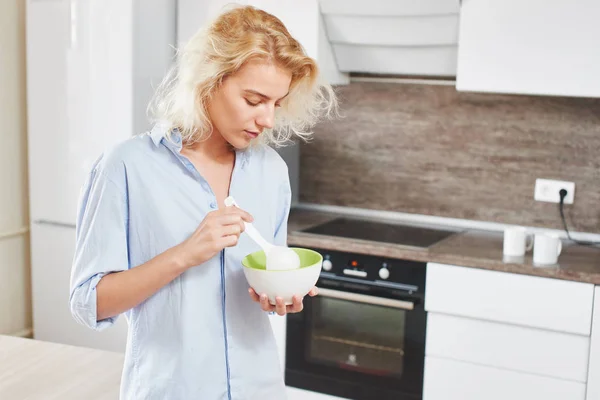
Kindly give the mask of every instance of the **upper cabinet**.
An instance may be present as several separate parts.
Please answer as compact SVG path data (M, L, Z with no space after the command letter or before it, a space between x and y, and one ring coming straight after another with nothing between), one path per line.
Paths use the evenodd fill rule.
M528 1L512 0L462 0L460 18L457 82L457 89L467 91L545 95L600 97L600 80L598 76L600 69L600 0L532 0Z
M367 0L233 0L238 3L254 5L274 14L284 22L290 31L303 45L309 55L317 60L327 81L333 84L347 84L349 73L359 73L422 77L456 77L457 90L465 91L562 96L600 97L600 24L600 0L533 0L529 1L507 0ZM179 0L179 40L186 40L198 27L232 0Z

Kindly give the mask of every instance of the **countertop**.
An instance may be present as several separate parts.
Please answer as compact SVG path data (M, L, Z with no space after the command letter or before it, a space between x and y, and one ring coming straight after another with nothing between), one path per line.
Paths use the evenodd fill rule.
M528 275L596 284L600 284L600 248L593 248L582 246L563 240L563 249L556 266L534 266L532 260L532 252L528 252L522 259L503 260L503 233L477 230L463 230L439 242L428 249L421 249L399 245L311 234L299 231L345 215L298 209L293 209L290 215L288 227L288 246L303 247L343 251L401 259L448 264Z
M118 399L124 355L117 353L40 341L0 335L0 399L55 400L111 400Z

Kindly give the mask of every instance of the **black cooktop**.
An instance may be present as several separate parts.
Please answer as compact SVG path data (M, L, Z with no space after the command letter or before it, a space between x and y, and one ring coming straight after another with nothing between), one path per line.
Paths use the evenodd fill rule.
M330 236L334 236L388 243L423 248L427 248L457 232L454 230L446 230L379 222L358 219L346 218L338 218L331 221L303 230L303 232Z

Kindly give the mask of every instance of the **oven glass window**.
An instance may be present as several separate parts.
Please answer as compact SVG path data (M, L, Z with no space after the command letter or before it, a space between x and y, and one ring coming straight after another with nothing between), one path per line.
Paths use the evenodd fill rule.
M308 332L308 339L307 356L310 362L351 370L374 375L391 376L399 376L403 374L405 335L406 311L383 306L329 298L322 296L314 298L311 319L311 326Z

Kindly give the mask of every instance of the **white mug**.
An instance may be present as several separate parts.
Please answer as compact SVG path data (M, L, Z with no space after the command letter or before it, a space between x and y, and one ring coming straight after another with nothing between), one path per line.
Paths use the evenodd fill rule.
M557 264L559 256L562 250L562 243L560 239L557 235L546 233L536 233L534 241L535 242L534 246L533 263L537 265L550 265Z
M530 234L528 234L526 229L522 227L509 227L505 229L504 234L503 253L505 256L516 257L524 256L526 251L530 251L533 245L533 239Z

